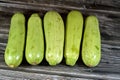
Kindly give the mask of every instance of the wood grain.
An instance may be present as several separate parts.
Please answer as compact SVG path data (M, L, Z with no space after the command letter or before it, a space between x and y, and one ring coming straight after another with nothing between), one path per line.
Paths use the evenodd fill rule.
M50 3L55 4L59 4L60 5L65 3L66 4L70 4L68 5L72 4L76 4L74 5L78 4L82 4L82 5L86 4L90 4L98 6L98 5L111 7L118 8L120 9L120 5L119 7L120 1L118 0L56 0L58 1L54 0L49 0L51 1L47 0L16 0L18 1L14 0L0 0L2 2L10 2L14 3L12 2L21 3L25 3L23 2L28 3L33 3L38 4L39 3L43 3L52 4Z
M47 78L48 80L55 79L66 79L64 80L68 79L68 80L72 78L73 80L77 80L80 78L81 80L92 79L109 79L113 80L120 79L120 31L120 5L119 7L120 1L118 0L98 0L99 1L95 2L97 0L81 0L78 2L79 0L74 0L74 2L71 0L64 0L66 1L59 0L59 2L53 0L49 2L50 1L44 0L46 1L38 0L29 0L31 1L25 0L17 0L19 1L13 0L0 0L0 78L5 80L12 79L16 79L20 80L25 79L39 79L41 78L46 80ZM65 66L64 59L62 63L56 66L52 67L48 65L46 61L43 61L43 63L37 66L30 66L29 63L28 65L24 59L23 62L19 68L13 69L8 68L4 62L4 53L8 38L10 22L11 16L16 12L22 12L24 13L26 17L26 21L27 21L29 16L33 13L35 12L39 13L42 18L47 11L51 10L55 10L59 12L65 21L66 20L66 16L70 10L74 10L73 9L81 11L83 13L84 19L89 15L96 15L98 18L100 23L100 27L102 43L102 58L100 63L97 67L93 68L89 68L84 65L81 60L81 58L79 58L79 60L75 66L73 67ZM80 6L81 3L85 3L81 5Z

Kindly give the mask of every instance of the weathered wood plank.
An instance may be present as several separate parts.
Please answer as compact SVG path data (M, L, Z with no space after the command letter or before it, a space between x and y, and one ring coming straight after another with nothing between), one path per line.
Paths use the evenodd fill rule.
M117 11L120 9L111 10L115 8L109 9L95 8L89 8L89 6L80 5L80 3L76 3L76 5L72 3L71 4L65 3L64 4L60 2L60 3L55 4L56 1L48 3L44 2L43 2L40 4L39 0L35 0L36 1L32 2L33 0L30 0L30 2L26 3L28 0L24 0L16 2L17 1L12 0L8 1L9 0L0 0L1 1L0 4L0 76L6 79L15 79L13 78L23 79L21 78L27 79L31 78L32 79L40 79L38 78L48 79L45 77L51 77L52 80L54 77L60 79L70 79L71 77L75 79L75 80L82 77L82 79L85 78L85 79L89 78L100 79L112 79L110 80L116 79L120 79L120 35L120 31L119 33L120 27L120 11ZM102 59L100 63L97 67L93 68L88 68L84 66L80 58L76 65L74 67L70 67L65 65L64 61L60 64L54 67L48 66L47 62L45 61L41 64L37 66L31 66L27 64L26 65L25 59L23 62L20 67L19 67L16 69L10 69L5 65L4 60L4 52L7 42L9 30L11 16L16 12L23 12L25 15L27 20L31 13L37 12L41 15L42 19L46 11L51 10L55 10L59 12L62 16L65 21L66 17L66 16L69 11L74 9L78 10L82 12L84 16L84 18L88 15L96 15L98 18L100 23L100 27L102 42ZM87 3L92 4L92 2L89 2ZM114 1L112 0L111 0L109 1ZM32 76L35 75L35 77ZM19 74L17 75L14 74ZM30 76L27 75L32 75ZM97 0L99 1L101 0Z
M35 4L43 2L41 3L45 2L43 3L47 3L52 4L50 3L54 4L58 4L56 5L61 4L65 4L63 3L68 4L68 3L71 4L81 4L82 5L87 4L91 4L95 6L99 6L98 5L111 7L118 8L120 9L119 3L120 5L120 0L56 0L58 1L54 0L49 0L51 1L47 0L16 0L18 1L14 0L0 0L0 1L7 2L15 2L19 3L23 2L28 3L35 3Z
M55 79L60 80L89 80L86 78L80 78L70 77L58 75L55 74L51 76L50 74L45 74L34 72L30 73L32 72L20 71L8 70L4 69L0 69L0 76L1 80L34 80L32 79L37 80L57 80ZM91 78L90 80L92 80Z
M119 7L120 1L118 0L56 0L58 1L54 0L16 0L18 1L14 0L0 0L2 2L10 2L15 3L13 2L18 3L27 3L38 4L42 4L40 3L45 4L45 3L50 4L63 5L63 4L66 5L76 5L74 6L79 5L80 7L80 5L85 7L87 4L88 9L89 8L93 7L92 8L98 7L98 8L102 7L102 9L107 8L109 9L114 8L115 9L116 8L120 9L120 5Z
M2 57L3 58L1 55L0 59L2 59L2 63L0 65L0 75L4 75L6 77L10 77L8 76L16 78L32 79L37 79L41 78L45 79L43 78L48 79L45 77L49 77L51 79L55 78L58 79L69 79L71 78L76 79L83 78L83 80L86 79L106 79L104 80L108 79L109 80L109 79L114 80L120 79L120 78L119 74L109 73L103 72L105 73L98 71L100 72L95 72L90 68L88 68L82 65L83 66L79 65L75 65L74 67L71 67L61 64L53 67L46 65L31 66L27 64L24 64L19 67L16 69L11 69L7 67L3 61ZM59 77L56 77L57 76Z

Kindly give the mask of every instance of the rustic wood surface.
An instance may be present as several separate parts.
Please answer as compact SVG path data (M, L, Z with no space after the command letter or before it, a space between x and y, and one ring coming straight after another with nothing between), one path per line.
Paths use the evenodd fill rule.
M120 79L120 4L120 0L72 0L58 0L60 1L50 0L52 1L44 0L46 1L40 0L0 0L0 79L7 80L15 79L19 80L28 79L36 79L53 80L51 79L67 80L71 79L75 80L100 79L109 80L109 79L113 80ZM23 59L23 62L19 68L13 69L8 68L4 62L4 53L8 38L9 29L11 16L16 12L22 12L24 13L26 17L26 21L31 14L35 12L39 13L42 18L47 11L51 10L55 10L59 12L65 21L67 13L71 10L75 10L74 9L82 12L84 16L84 18L89 15L96 15L98 18L100 23L100 27L102 42L102 58L100 63L97 67L91 68L86 67L82 62L80 57L76 65L74 67L66 66L64 62L64 61L60 64L56 66L53 67L49 66L45 60L40 65L36 66L31 66L25 62L27 61Z

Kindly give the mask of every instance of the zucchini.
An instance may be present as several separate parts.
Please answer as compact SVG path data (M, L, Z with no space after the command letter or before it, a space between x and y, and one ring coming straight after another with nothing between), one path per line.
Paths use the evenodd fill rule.
M99 24L98 20L96 16L88 16L85 22L85 28L83 40L82 49L82 59L85 65L89 67L93 67L98 65L100 61L101 57L101 40L100 35Z
M65 47L65 51L64 55L66 62L67 65L74 66L79 57L80 47L82 35L83 23L83 18L82 14L78 11L73 10L73 11L70 12L67 17L66 26L66 32Z
M25 56L28 63L32 65L36 65L42 62L42 61L44 57L44 41L43 32L42 25L42 21L38 14L36 13L35 13L31 15L28 21L27 37L26 46L26 51Z
M62 18L58 12L54 11L50 11L46 13L44 17L44 29L45 33L46 45L46 52L45 56L47 61L49 64L50 65L56 65L60 63L62 61L63 57L63 53L64 39L64 24Z
M11 21L9 34L8 41L5 52L4 59L5 57L5 62L9 67L13 68L17 67L21 64L23 57L24 44L25 40L25 18L23 14L21 13L16 13L12 16Z

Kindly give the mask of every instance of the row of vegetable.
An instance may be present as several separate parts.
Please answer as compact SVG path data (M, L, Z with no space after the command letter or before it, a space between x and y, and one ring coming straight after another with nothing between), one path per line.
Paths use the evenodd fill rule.
M40 17L38 13L33 13L30 17L27 23L27 30L25 30L25 25L26 21L25 16L21 13L16 13L12 16L11 21L9 34L8 41L6 48L4 57L5 59L6 64L10 67L14 68L19 66L21 63L23 59L24 52L23 52L25 49L25 57L28 63L32 65L36 65L41 63L44 57L44 54L46 60L51 66L59 64L63 59L64 56L65 60L65 61L67 65L74 66L76 63L78 59L78 58L82 58L83 61L86 66L93 67L98 65L100 61L101 57L101 42L99 26L99 22L96 16L88 16L85 20L85 23L83 17L81 12L73 10L74 11L70 11L67 16L66 22L65 24L59 13L55 11L48 11L45 15L43 21ZM80 57L80 51L82 56ZM28 38L25 38L25 34L26 36ZM80 48L81 44L83 46ZM27 32L27 36L26 34ZM26 41L26 45L25 43Z

